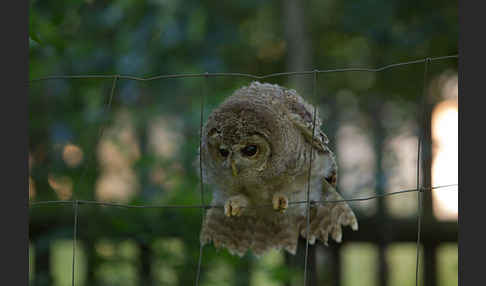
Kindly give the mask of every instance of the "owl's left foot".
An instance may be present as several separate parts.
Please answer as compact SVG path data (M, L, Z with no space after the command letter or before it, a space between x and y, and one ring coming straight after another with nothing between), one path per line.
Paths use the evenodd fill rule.
M272 199L272 202L274 210L284 213L288 207L288 199L286 195L282 194L275 194Z
M229 217L236 216L240 216L242 213L244 209L248 204L248 200L243 196L242 195L239 195L231 197L225 202L224 207L224 214Z

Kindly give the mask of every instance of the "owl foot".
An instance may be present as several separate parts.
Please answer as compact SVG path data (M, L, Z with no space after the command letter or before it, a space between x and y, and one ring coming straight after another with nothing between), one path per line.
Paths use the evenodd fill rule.
M248 205L248 200L243 196L240 195L231 197L225 202L224 207L224 214L229 217L236 216L241 216L242 213L244 208Z
M309 227L309 241L312 245L316 238L324 242L325 245L328 245L328 239L329 235L339 244L342 240L342 226L350 226L352 230L358 230L358 222L351 208L344 202L340 202L338 203L329 203L322 205L317 205L311 217L311 221ZM301 234L305 239L307 236L307 228L305 220L301 225Z
M273 206L274 210L284 213L288 207L288 197L282 194L275 194L272 199Z

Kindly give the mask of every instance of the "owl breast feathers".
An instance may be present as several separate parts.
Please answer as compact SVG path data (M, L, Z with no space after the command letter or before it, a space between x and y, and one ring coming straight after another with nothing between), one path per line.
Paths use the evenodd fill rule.
M205 244L212 241L217 248L224 247L234 254L243 255L250 249L258 256L273 248L284 249L293 254L296 252L299 235L306 237L306 203L288 204L292 202L306 201L310 171L309 201L343 200L335 189L337 177L337 168L333 153L328 147L328 137L320 130L321 122L317 113L314 117L314 108L293 90L265 83L253 82L249 86L240 88L211 113L203 129L200 156L202 163L204 182L213 185L213 199L212 204L223 207L207 210L200 236L201 243ZM309 242L313 244L317 239L322 241L327 245L329 234L335 241L340 242L342 237L341 226L351 226L353 230L357 230L358 226L355 215L346 202L335 203L313 203L310 208Z

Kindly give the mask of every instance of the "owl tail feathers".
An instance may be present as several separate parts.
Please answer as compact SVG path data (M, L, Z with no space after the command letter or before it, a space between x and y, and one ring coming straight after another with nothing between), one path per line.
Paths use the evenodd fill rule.
M216 249L226 248L232 255L244 256L250 249L257 258L272 249L283 249L294 255L297 249L298 231L296 227L289 227L294 224L288 223L281 225L273 221L263 220L250 216L232 217L230 218L226 217L221 209L210 209L207 213L203 224L200 236L200 241L203 246L212 242Z
M221 209L210 209L207 213L205 218L203 224L200 236L200 241L203 246L212 242L216 249L226 248L233 255L244 256L246 252L250 249L252 242L252 237L251 232L243 227L247 223L240 217L230 218L226 217Z
M233 255L237 255L240 257L244 256L248 249L249 248L242 247L241 245L237 245L233 243L228 243L228 242L224 237L218 236L212 236L202 232L201 235L201 239L200 241L203 246L212 242L215 248L219 250L223 248L225 248Z

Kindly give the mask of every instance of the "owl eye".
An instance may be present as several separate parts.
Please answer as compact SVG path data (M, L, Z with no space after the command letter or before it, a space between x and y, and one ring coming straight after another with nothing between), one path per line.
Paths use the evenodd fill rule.
M219 151L221 155L221 156L226 157L229 155L229 151L225 149L219 149Z
M245 156L249 157L254 156L257 152L258 149L256 145L249 145L247 146L241 150L241 153Z

